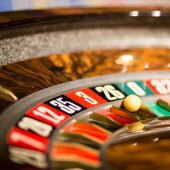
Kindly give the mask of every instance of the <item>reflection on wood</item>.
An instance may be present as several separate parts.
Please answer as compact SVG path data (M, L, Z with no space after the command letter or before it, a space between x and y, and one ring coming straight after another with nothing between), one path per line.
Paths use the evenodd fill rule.
M0 68L0 84L8 88L19 98L21 98L35 92L48 87L70 81L78 79L107 74L124 72L124 67L126 67L127 72L131 72L148 70L170 70L170 67L168 67L168 63L170 63L170 49L158 48L152 49L151 47L146 49L140 49L108 50L102 50L90 51L71 53L66 53L59 55L51 55L46 57L24 61L12 64L7 65ZM129 65L123 66L115 62L119 57L126 54L131 55L135 58ZM0 99L0 105L1 111L12 104L4 100Z
M170 165L170 161L169 154L170 150L168 146L170 145L170 140L167 134L167 139L161 139L158 135L154 138L155 137L149 137L151 138L144 141L138 137L136 141L131 140L129 143L123 143L118 145L112 146L110 146L106 151L106 153L105 158L106 156L105 162L107 166L107 167L104 168L107 170L117 169L118 170L142 170L144 169L165 170L169 169ZM154 141L155 139L159 139L158 141Z

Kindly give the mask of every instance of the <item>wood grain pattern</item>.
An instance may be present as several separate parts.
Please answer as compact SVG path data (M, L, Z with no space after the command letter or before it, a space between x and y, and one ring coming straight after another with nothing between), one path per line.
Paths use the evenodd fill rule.
M147 5L141 6L141 3L139 7L139 5L131 6L125 6L119 5L113 6L107 7L109 6L97 7L86 7L58 8L44 9L34 10L22 11L7 12L1 13L0 18L0 24L6 24L10 23L15 24L16 22L20 22L27 21L30 23L34 20L34 21L39 20L39 21L48 19L60 16L68 16L72 15L73 16L77 15L96 14L124 14L122 13L126 14L131 11L135 11L134 10L142 12L149 12L157 10L159 10L163 13L169 13L170 11L170 7L165 5L159 5L154 4L151 6L145 6Z
M146 141L142 141L143 139L139 140L139 136L136 141L131 140L131 142L113 146L108 149L107 148L106 157L106 161L107 167L104 169L109 170L115 169L120 170L122 169L127 170L134 170L139 169L137 170L149 169L160 170L165 170L169 169L170 164L169 151L170 140L167 133L167 137L165 139L161 139L158 135L154 138L153 137L149 140L148 138ZM159 137L157 142L153 142L156 137ZM136 147L133 143L137 143Z
M133 55L134 59L126 68L128 72L132 72L148 70L170 70L170 49L160 48L147 48L143 49L129 49L119 50L121 49L113 50L104 50L88 51L72 53L56 54L36 59L29 60L7 65L0 68L0 84L10 89L19 99L30 94L45 88L55 85L74 80L113 73L119 73L125 71L125 66L120 64L116 64L116 60L121 56L127 54ZM11 103L4 100L0 99L0 105L1 111L8 107Z

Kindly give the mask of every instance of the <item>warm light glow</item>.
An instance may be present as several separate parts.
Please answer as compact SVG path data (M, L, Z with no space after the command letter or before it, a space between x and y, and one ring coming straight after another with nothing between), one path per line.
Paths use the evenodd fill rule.
M127 66L125 65L123 65L121 71L123 73L125 73L127 70Z
M121 64L127 66L125 65L129 65L133 60L135 58L131 55L123 55L121 56L115 61L117 64Z
M130 16L135 17L139 16L139 11L131 11L129 14Z
M131 145L136 146L138 145L138 143L134 143Z
M152 11L151 15L154 17L160 17L161 15L161 11Z
M160 139L158 138L153 139L154 142L156 142Z
M166 67L170 68L170 63L168 63Z
M149 67L149 63L145 63L144 66L145 69L148 69Z

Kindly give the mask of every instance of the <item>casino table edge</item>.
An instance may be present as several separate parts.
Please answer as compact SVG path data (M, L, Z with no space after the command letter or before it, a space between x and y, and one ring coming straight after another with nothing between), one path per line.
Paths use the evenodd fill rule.
M25 10L10 12L1 12L0 30L15 28L20 27L25 25L26 26L30 25L39 24L47 22L47 23L52 22L56 22L60 23L65 21L70 22L75 22L76 20L81 18L81 19L85 18L88 20L90 19L88 18L102 19L103 17L107 18L108 17L112 17L116 18L118 17L122 18L125 17L129 17L131 16L130 12L136 11L140 14L133 18L137 18L138 21L140 17L142 17L147 18L152 17L152 12L155 11L160 11L161 13L162 14L158 17L162 19L170 16L170 7L166 6L163 7L159 6L153 6L155 5L147 7L148 6L130 6L124 7L120 6L114 7L105 7L107 6L101 7L83 7L53 8L49 9L29 10Z

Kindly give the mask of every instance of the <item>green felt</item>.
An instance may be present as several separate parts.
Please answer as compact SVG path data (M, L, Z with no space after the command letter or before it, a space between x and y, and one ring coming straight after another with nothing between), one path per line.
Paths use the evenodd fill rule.
M157 101L157 105L158 105L164 109L170 112L170 107L169 103L164 100L160 99Z
M170 116L170 112L166 110L155 104L151 104L153 105L147 105L147 107L153 111L158 117L166 116Z

